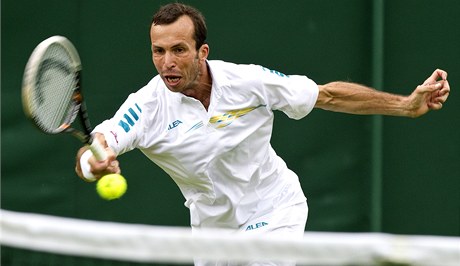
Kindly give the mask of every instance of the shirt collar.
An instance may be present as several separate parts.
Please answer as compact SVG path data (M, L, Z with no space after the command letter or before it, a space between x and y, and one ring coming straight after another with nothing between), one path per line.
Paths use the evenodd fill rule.
M216 94L215 95L215 96L220 97L222 94L222 88L230 86L230 82L229 80L225 74L225 72L221 70L220 65L218 62L213 60L209 61L207 60L206 62L208 66L209 74L211 75L212 83L212 93Z

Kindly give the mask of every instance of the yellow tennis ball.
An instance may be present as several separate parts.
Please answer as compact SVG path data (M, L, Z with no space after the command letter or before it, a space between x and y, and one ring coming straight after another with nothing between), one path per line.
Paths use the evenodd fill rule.
M122 175L118 174L109 174L104 176L97 182L96 189L101 198L105 199L106 200L110 200L117 199L124 195L127 189L127 184L126 180Z

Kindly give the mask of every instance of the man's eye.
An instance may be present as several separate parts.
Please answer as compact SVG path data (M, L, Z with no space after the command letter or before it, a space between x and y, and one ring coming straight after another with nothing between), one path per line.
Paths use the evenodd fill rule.
M183 48L179 48L181 47L175 49L176 54L177 53L181 53L185 52L185 49Z
M164 50L162 49L153 49L153 53L156 54L160 54L164 53Z

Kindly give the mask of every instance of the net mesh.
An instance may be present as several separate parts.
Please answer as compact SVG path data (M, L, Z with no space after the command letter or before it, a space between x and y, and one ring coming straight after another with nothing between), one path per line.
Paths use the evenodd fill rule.
M36 89L30 91L29 100L30 110L33 110L33 117L39 127L47 132L52 133L59 132L62 124L70 124L75 116L75 104L71 99L78 83L78 72L73 69L72 60L66 49L59 43L52 43L46 50L37 69L34 87Z
M33 214L25 214L1 210L1 225L2 265L159 265L193 265L194 259L238 263L242 265L250 261L297 262L297 265L439 265L447 266L460 265L460 237L423 236L409 236L368 233L329 233L307 232L302 240L293 240L282 238L247 237L224 230L209 230L193 234L186 228L124 224L73 219Z

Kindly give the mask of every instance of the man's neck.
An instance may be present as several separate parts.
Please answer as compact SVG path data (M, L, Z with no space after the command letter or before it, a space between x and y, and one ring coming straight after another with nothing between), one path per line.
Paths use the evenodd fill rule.
M195 87L187 89L182 92L186 96L194 98L198 100L202 103L206 110L208 110L208 109L210 102L212 86L212 78L207 64L204 65Z

